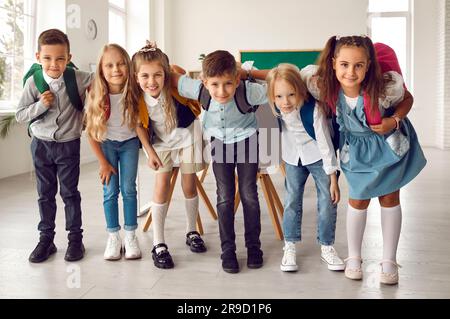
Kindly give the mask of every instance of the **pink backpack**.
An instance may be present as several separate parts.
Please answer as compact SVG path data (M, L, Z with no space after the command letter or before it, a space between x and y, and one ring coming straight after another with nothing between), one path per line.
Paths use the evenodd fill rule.
M394 71L402 75L402 74L395 51L387 45L382 43L374 43L375 52L381 69L381 74L390 71ZM381 124L381 112L377 109L372 116L370 109L370 97L366 94L364 94L364 109L366 117L367 123L371 125Z

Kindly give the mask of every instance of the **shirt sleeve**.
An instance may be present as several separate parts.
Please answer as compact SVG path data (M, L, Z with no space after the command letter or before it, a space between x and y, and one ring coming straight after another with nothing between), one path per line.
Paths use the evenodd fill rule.
M333 174L338 168L337 161L330 133L330 127L331 125L317 104L314 110L314 128L317 142L320 153L322 157L323 164L323 168L326 174L329 175Z
M255 82L245 81L246 89L247 99L251 106L252 105L259 105L264 104L268 102L267 95L267 86L266 84L256 83Z
M390 71L385 73L384 72L384 77L391 77L391 81L388 82L385 89L385 97L379 99L379 103L382 107L386 109L392 106L396 105L404 99L405 90L403 78L400 74L394 71Z
M317 73L318 67L317 65L308 65L300 70L300 74L302 79L305 83L309 92L316 100L319 99L320 92L317 85L317 76L314 75Z
M46 111L47 107L40 101L40 95L34 83L33 77L30 77L26 82L24 88L15 116L18 123L23 123L28 122L37 117Z
M184 75L179 78L178 83L178 91L181 96L192 99L197 100L199 96L201 84L201 80L191 78L186 75Z

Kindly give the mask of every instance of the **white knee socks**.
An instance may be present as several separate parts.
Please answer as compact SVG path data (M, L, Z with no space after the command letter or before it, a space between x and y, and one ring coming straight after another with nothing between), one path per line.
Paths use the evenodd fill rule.
M346 226L347 230L348 252L348 257L357 257L361 258L361 250L362 242L366 224L367 213L367 209L360 210L354 208L349 205L348 207L347 216ZM347 262L347 266L351 269L356 269L360 268L361 262L357 259L349 259Z
M168 207L167 203L161 204L160 204L153 202L151 208L153 222L153 245L156 245L161 243L165 243L164 236L164 225L167 213L167 209ZM159 248L158 247L157 252L158 252L163 249Z
M185 197L186 220L186 233L197 230L196 229L196 222L198 214L198 208L199 204L198 195L194 197L189 199Z
M401 207L402 206L398 205L394 207L381 207L381 220L383 240L383 260L390 260L396 263L396 255L397 249L401 228L402 216ZM391 273L395 273L397 269L395 265L388 263L383 263L383 272Z

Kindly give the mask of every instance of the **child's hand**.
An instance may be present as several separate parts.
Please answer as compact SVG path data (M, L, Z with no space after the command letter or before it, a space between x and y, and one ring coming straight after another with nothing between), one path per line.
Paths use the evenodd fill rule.
M391 131L396 128L397 124L396 120L394 118L390 117L385 117L387 118L383 118L381 124L375 125L371 125L370 127L374 132L378 134L383 135Z
M335 205L340 201L340 191L338 183L336 174L334 172L332 176L331 174L331 178L330 191L332 203Z
M101 183L105 185L105 182L107 186L108 185L110 180L111 175L114 174L116 175L117 173L116 169L110 164L107 162L105 163L100 165L99 175L101 180Z
M148 152L148 166L154 170L158 170L159 168L163 166L163 165L157 154L154 152Z
M45 92L41 94L40 101L48 108L50 108L51 107L54 100L54 96L52 92L48 91L45 91Z

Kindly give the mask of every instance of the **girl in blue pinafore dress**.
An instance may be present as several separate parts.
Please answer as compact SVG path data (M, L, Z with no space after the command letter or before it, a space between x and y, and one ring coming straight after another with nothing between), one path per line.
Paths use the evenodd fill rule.
M356 280L362 279L361 258L361 247L366 222L367 210L371 198L378 197L381 208L381 219L383 238L383 256L380 282L384 284L398 284L398 265L396 259L397 248L401 227L401 211L399 189L416 177L427 163L411 123L406 117L412 106L412 97L404 86L395 52L384 44L374 44L367 36L348 36L338 38L334 35L328 41L319 59L319 67L306 82L310 91L316 89L322 103L327 106L336 114L340 132L340 164L349 185L349 204L347 214L347 235L349 256L346 260L345 277Z

